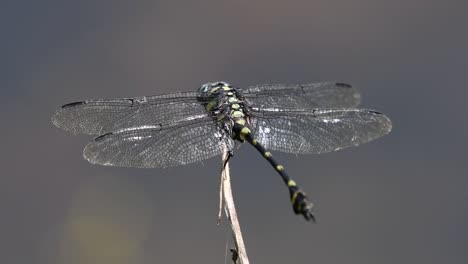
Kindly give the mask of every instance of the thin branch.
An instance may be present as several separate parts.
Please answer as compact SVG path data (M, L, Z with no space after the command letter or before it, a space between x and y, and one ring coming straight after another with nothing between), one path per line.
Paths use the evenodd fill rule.
M220 197L223 197L220 201L220 209L224 205L225 213L231 227L234 240L236 248L230 250L233 254L233 260L235 264L249 264L249 262L241 231L240 225L238 220L232 193L230 178L229 161L229 154L227 150L223 154L222 160L221 183ZM218 224L221 220L221 209L218 214Z

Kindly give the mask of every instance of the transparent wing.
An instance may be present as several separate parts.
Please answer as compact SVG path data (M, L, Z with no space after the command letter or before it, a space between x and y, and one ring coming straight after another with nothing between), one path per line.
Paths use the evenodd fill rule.
M83 153L84 157L90 162L96 164L112 166L129 167L150 168L169 167L187 164L200 161L222 154L224 150L224 143L231 150L234 145L233 140L225 135L223 130L218 129L216 125L211 118L207 117L194 120L188 121L172 126L153 126L137 127L106 134L95 139L86 146Z
M371 110L357 109L318 109L313 111L290 110L271 112L272 111L252 112L253 117L251 121L252 130L256 138L265 148L277 151L296 154L321 153L329 152L353 146L357 146L375 139L389 133L392 127L391 120L384 115Z
M189 120L208 115L201 104L197 101L196 92L181 93L153 96L119 99L100 99L78 102L67 104L58 109L52 117L52 122L58 127L76 134L80 133L92 135L100 135L126 128L146 125L167 124L180 122L184 120Z
M270 109L283 108L304 109L327 108L352 108L357 106L360 102L360 96L358 92L355 88L348 84L333 82L325 82L321 83L317 83L298 85L284 85L280 84L252 86L242 91L245 99L251 107L259 109Z

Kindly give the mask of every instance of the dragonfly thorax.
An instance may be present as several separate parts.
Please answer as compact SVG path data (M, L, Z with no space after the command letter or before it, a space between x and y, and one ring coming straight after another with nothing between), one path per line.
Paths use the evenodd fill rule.
M199 89L199 98L203 103L207 112L209 113L219 126L225 130L234 138L237 136L232 132L235 123L245 126L246 122L247 109L245 105L241 91L224 82L214 82L202 85Z

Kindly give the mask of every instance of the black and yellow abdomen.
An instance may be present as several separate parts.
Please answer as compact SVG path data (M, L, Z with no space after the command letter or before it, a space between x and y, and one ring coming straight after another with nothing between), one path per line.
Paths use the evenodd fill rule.
M312 210L313 205L308 200L305 194L289 176L285 170L283 165L280 164L274 159L272 154L266 150L254 136L248 124L248 110L242 97L242 93L228 84L223 82L217 82L202 86L201 91L201 97L206 101L205 106L206 111L211 114L218 126L226 131L232 138L241 142L247 141L258 150L261 154L272 166L279 174L288 188L293 209L296 214L302 214L308 220L315 220Z
M254 137L251 131L247 126L236 123L233 128L233 132L237 135L241 141L246 141L256 148L261 154L272 166L280 175L288 188L290 193L290 197L294 212L297 214L302 214L307 220L311 220L315 222L315 218L312 211L313 205L308 199L306 195L297 185L295 181L291 179L285 170L284 166L280 164L274 159L272 154L263 147Z

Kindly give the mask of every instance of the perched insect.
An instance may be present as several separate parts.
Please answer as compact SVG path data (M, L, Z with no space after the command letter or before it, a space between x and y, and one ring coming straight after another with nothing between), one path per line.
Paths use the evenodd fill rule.
M83 156L91 163L111 166L153 168L177 166L201 161L221 154L227 149L232 156L236 141L241 142L247 141L258 150L280 175L288 188L294 212L302 215L308 220L315 220L312 207L306 195L288 175L283 166L278 163L267 149L275 151L297 154L324 153L362 144L389 133L392 126L391 121L385 115L372 110L354 109L360 102L360 96L356 89L349 84L330 82L296 85L260 85L242 89L236 88L225 82L214 82L202 85L196 92L182 92L164 95L119 99L101 99L84 101L67 104L58 109L52 118L52 122L58 127L76 134L98 135L84 149Z

